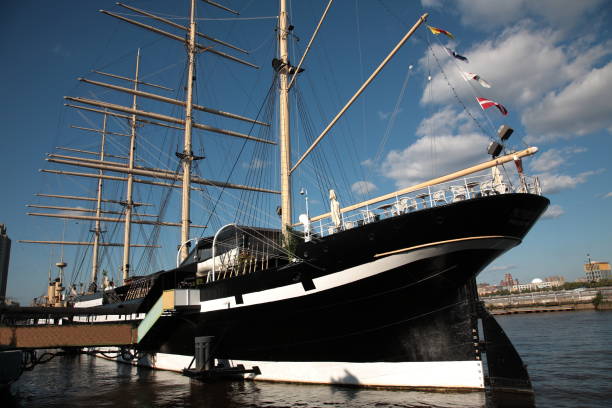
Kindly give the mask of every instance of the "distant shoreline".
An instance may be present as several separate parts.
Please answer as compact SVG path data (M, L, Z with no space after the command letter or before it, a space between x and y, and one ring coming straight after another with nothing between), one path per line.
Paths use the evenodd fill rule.
M548 291L544 292L525 293L521 293L502 296L494 296L481 298L485 306L492 314L497 315L528 313L534 313L581 310L612 310L612 287L604 287L600 288L595 288L576 290Z
M528 305L487 308L494 315L508 315L515 314L536 313L559 312L573 311L594 310L604 311L607 310L612 310L612 302L603 302L596 307L593 303L586 303L564 304L548 306L536 305Z

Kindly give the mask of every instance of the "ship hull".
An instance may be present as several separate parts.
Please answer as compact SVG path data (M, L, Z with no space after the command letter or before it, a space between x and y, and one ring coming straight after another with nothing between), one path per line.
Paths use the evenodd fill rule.
M531 385L528 374L518 354L501 328L482 306L476 293L475 277L497 257L519 244L550 202L545 198L530 194L505 194L478 198L391 217L299 244L295 249L296 260L251 273L207 283L200 288L182 288L180 283L186 276L195 274L195 264L159 273L147 296L141 300L104 305L111 315L125 309L132 319L141 320L136 360L125 350L118 359L162 369L181 371L188 368L208 378L223 374L228 367L234 376L242 365L248 371L238 377L259 380L389 387L437 389L484 389L488 383L504 390L531 392ZM196 342L206 338L209 359L196 361ZM98 314L92 321L125 320L127 316L103 316ZM171 291L169 304L161 294Z
M222 365L258 366L262 374L248 374L255 379L359 385L437 388L484 388L486 378L481 358L484 339L478 328L478 319L482 317L475 288L475 276L498 256L518 244L548 205L548 199L528 194L510 194L497 197L487 197L430 209L384 220L329 236L297 250L307 262L291 264L272 272L267 271L215 282L199 290L199 302L184 309L177 308L172 316L163 316L141 343L141 348L154 355L194 356L194 339L204 335L211 338L211 356ZM507 380L516 388L529 388L530 383L519 356L514 372L519 378ZM509 348L497 349L498 353L516 354L508 340ZM158 366L156 359L147 357L149 364ZM505 378L498 378L498 383L506 383ZM508 339L502 332L498 337Z
M224 358L288 361L347 361L356 362L379 361L450 361L460 358L474 358L473 347L455 348L455 342L471 343L473 320L471 312L475 299L469 292L469 282L474 270L480 270L492 259L516 244L516 240L504 238L490 238L454 243L448 243L412 250L315 278L306 285L301 282L293 282L266 290L201 301L199 311L181 313L181 320L174 316L162 317L150 337L152 342L164 338L160 351L182 354L193 354L193 342L184 341L199 336L214 336L219 340L215 348L215 357Z

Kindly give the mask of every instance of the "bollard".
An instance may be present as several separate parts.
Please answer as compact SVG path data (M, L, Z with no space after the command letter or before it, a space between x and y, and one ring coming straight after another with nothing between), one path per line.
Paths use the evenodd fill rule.
M195 338L195 350L196 370L201 371L206 371L210 370L212 366L211 345L214 336L200 336Z

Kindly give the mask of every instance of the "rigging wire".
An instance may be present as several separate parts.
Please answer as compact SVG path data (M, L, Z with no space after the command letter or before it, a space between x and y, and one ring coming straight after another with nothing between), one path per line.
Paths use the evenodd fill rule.
M451 84L449 79L438 60L435 54L428 35L427 36L428 46L431 52L439 66L440 70L452 91L454 95L460 102L466 111L478 125L484 135L490 135L491 133L486 132L482 127L474 116L472 116L466 105L463 101L458 95L455 88ZM462 78L463 76L463 71L459 66L457 62L453 57L451 61L457 71ZM475 99L478 95L476 92L475 87L472 83L468 81L467 83ZM488 115L483 115L485 119L488 122L494 134L495 127ZM436 39L440 48L445 48L439 39ZM488 136L493 140L495 139Z
M362 47L361 38L361 32L359 14L359 0L355 0L355 17L357 33L356 37L357 39L357 45L359 61L359 66L360 82L363 83L364 81L364 68ZM361 133L362 149L367 145L367 122L366 118L367 98L365 94L364 94L360 102L362 113L362 131Z
M407 72L401 89L396 100L396 103L392 112L389 118L389 121L385 130L385 132L377 150L377 152L374 158L374 164L379 163L383 153L385 147L395 123L396 118L400 111L400 105L403 100L405 92L407 88L409 80L412 75L411 65Z
M439 60L434 51L430 41L428 37L426 37L427 41L427 45L438 67L448 86L451 90L453 95L457 101L463 108L463 109L470 117L480 130L482 131L483 135L487 135L492 141L493 139L487 131L482 127L480 123L476 118L471 112L467 106L459 96L455 88L451 83Z
M272 214L273 210L271 196L255 192L242 190L240 193L240 198L235 217L236 221L247 224L255 221L259 214ZM274 185L274 179L271 171L265 171L270 161L270 152L273 146L266 146L258 144L253 146L253 151L247 169L247 174L245 178L245 184L259 186L270 186ZM273 91L277 88L278 82L278 75L274 74L271 87L270 87L262 108L262 113L260 115L264 121L271 121L274 111L277 93ZM258 137L263 138L270 139L272 131L269 127L259 128ZM276 217L269 220L273 223L277 222Z
M227 183L230 179L232 175L236 168L238 161L244 150L248 140L245 138L238 153L237 158L234 163L225 181ZM215 201L208 220L205 225L209 224L211 219L215 213L215 210L219 203L224 192L226 188L221 186L221 190L216 201ZM273 87L275 81L273 81L273 85L270 88L266 97L267 98L270 92L272 92L274 88ZM258 118L264 105L262 104L258 113L256 116L256 120ZM248 133L250 135L252 131L255 124L252 124L250 129Z
M433 129L433 125L432 121L428 121L429 128L430 142L430 152L431 174L432 178L436 173L436 162L437 158L436 151L436 140L437 136ZM430 58L429 56L430 52L427 52L427 66L428 74L427 79L426 92L429 91L429 107L428 116L430 119L433 115L433 87L431 65ZM426 34L428 40L429 42L429 34ZM430 53L433 53L432 49Z

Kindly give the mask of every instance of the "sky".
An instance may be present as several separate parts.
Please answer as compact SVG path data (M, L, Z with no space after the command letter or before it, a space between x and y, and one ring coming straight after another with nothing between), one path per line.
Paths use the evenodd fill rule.
M612 47L610 3L604 0L518 0L394 1L336 0L307 59L297 84L308 116L297 113L297 105L292 105L294 123L306 122L311 128L295 125L292 158L294 163L305 149L308 137L317 136L420 15L429 12L428 24L452 32L454 39L420 28L318 147L325 155L322 169L312 157L295 173L294 190L307 189L311 214L326 211L326 192L317 192L319 185L336 188L342 205L385 193L486 160L486 146L501 123L516 129L507 146L511 150L537 145L538 155L525 159L525 172L538 177L552 205L520 245L493 262L478 278L479 282L498 283L506 272L523 282L558 274L572 280L583 276L582 264L588 260L612 261L612 186L610 174L612 146ZM52 3L29 0L3 2L0 18L0 45L4 63L0 65L0 88L2 92L0 162L0 223L4 223L13 242L7 295L25 304L45 291L48 269L64 253L73 282L86 282L88 258L83 249L17 243L19 239L88 240L89 222L27 217L27 204L85 206L81 202L55 201L34 196L35 192L95 196L94 180L41 173L40 168L60 168L43 160L58 145L94 151L100 148L98 136L69 126L102 127L100 115L65 107L64 95L79 96L130 105L132 97L78 82L78 76L128 86L90 72L96 70L133 77L136 48L142 48L141 73L143 80L170 87L174 91L146 90L177 98L183 94L186 61L180 44L101 14L98 9L112 10L175 33L173 29L139 17L109 1L58 0ZM239 19L202 3L197 6L206 17L198 21L198 29L251 51L248 56L226 51L262 66L259 71L229 63L218 56L202 55L198 64L196 100L201 104L252 117L257 116L270 85L277 7L274 0L229 0L223 3L242 12ZM243 153L241 140L228 140L203 132L194 140L194 153L206 156L199 166L202 176L219 180L231 169L231 182L242 183L252 169L278 169L278 158L248 145ZM181 135L175 131L146 125L138 130L144 136L138 150L145 166L175 168ZM306 2L289 1L292 31L290 60L296 65L327 2L315 0ZM177 23L185 24L187 1L138 0L128 4L160 14ZM164 232L152 268L170 268L175 261L178 231ZM192 221L196 224L212 222L207 212L215 190L194 198ZM198 112L196 121L249 133L250 124L227 124ZM494 108L482 112L474 97L490 98L506 107L510 113L504 117ZM109 250L102 256L109 274L118 274L120 250ZM167 221L177 221L178 192L168 194ZM139 108L180 116L178 108L164 110L154 101L140 100ZM109 140L108 152L119 155L125 152L125 137ZM489 89L463 79L460 71L475 73L491 85ZM143 187L136 198L158 205L163 199ZM219 223L231 215L233 194L224 192L231 205L219 207ZM129 132L124 120L109 120L112 132ZM123 189L109 181L104 194L120 198ZM122 239L120 227L107 226L109 241ZM469 58L467 63L450 57L443 46ZM295 193L295 216L304 210L304 200ZM340 181L325 182L320 173L324 167ZM133 250L142 271L144 250ZM136 240L142 241L146 229L135 229ZM231 162L238 157L244 160L232 170ZM273 198L260 205L275 208ZM278 179L271 179L270 188L278 188ZM273 217L261 222L277 223Z

